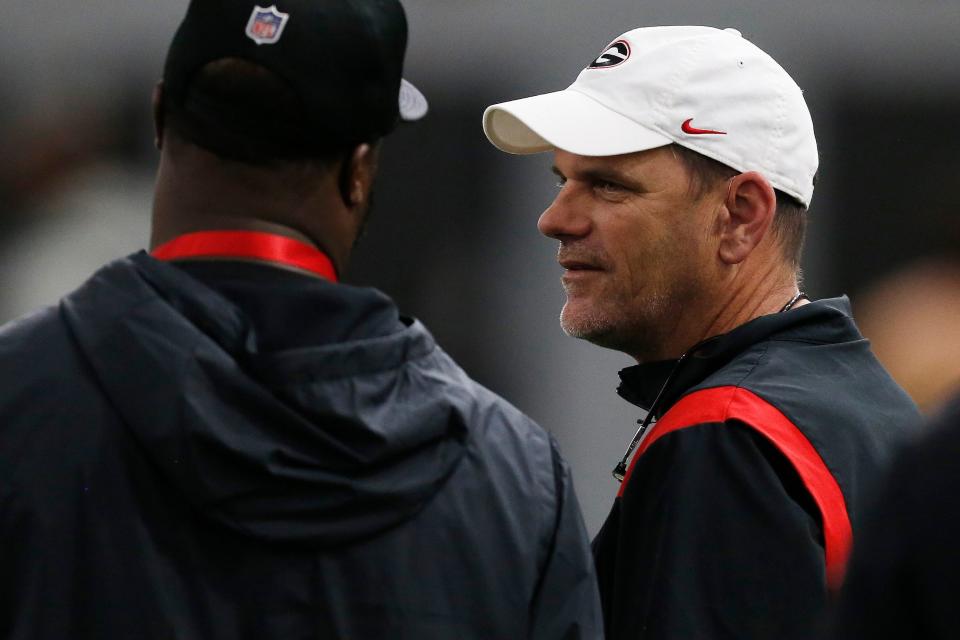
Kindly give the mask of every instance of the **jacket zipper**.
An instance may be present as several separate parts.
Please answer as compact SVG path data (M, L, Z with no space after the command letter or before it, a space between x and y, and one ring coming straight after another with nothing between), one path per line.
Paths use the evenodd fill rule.
M661 398L683 362L689 353L696 349L700 345L696 345L693 349L685 353L679 358L665 381L658 392L645 417L641 420L637 421L640 426L632 440L620 462L617 464L612 473L615 478L620 482L622 482L626 474L629 462L633 453L644 439L648 432L651 425L655 423L654 417L657 406Z

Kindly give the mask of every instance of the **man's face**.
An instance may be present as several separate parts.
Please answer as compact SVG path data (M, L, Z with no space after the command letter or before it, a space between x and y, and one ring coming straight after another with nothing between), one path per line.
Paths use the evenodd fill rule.
M678 356L663 351L684 314L705 312L704 303L717 267L713 214L723 199L713 190L699 200L691 187L688 171L668 147L643 152L613 157L584 157L556 150L554 169L560 179L561 189L552 205L542 215L537 226L543 234L560 241L558 260L565 270L562 280L568 298L561 314L561 326L570 335L630 354L642 361Z

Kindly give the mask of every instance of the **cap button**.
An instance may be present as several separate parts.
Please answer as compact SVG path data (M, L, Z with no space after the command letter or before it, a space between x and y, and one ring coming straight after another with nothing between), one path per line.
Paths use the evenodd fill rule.
M733 34L733 35L738 37L742 37L742 33L738 30L734 28L727 28L723 31Z

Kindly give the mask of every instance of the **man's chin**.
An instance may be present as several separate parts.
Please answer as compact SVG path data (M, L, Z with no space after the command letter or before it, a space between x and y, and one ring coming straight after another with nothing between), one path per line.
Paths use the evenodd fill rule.
M605 347L605 336L609 336L613 328L609 320L595 313L581 313L571 308L570 302L566 304L561 314L560 321L561 328L568 336L588 341Z

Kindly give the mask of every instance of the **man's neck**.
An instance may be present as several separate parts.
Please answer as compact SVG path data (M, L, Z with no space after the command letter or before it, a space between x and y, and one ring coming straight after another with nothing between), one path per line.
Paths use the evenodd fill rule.
M712 337L724 334L761 316L779 312L798 292L798 280L796 272L778 265L761 274L750 276L744 273L730 282L720 283L711 289L721 295L712 301L699 300L705 304L698 310L684 309L678 315L677 322L660 352L642 357L634 356L639 363L661 360L677 359L696 345ZM806 300L798 300L793 308L806 304Z
M333 196L326 198L320 196L322 191L303 193L294 188L286 188L282 179L266 181L253 168L233 167L228 171L213 165L203 152L195 151L174 163L166 153L161 158L154 199L151 249L187 233L214 230L257 231L289 237L319 248L333 261L338 271L344 268L352 245L344 238L342 242L335 241L346 234L336 227L338 218ZM249 171L248 180L238 173Z
M792 275L788 278L776 278L764 279L745 287L733 290L733 294L720 301L715 308L712 320L706 326L698 342L711 337L724 334L759 317L781 311L799 292L796 277Z

